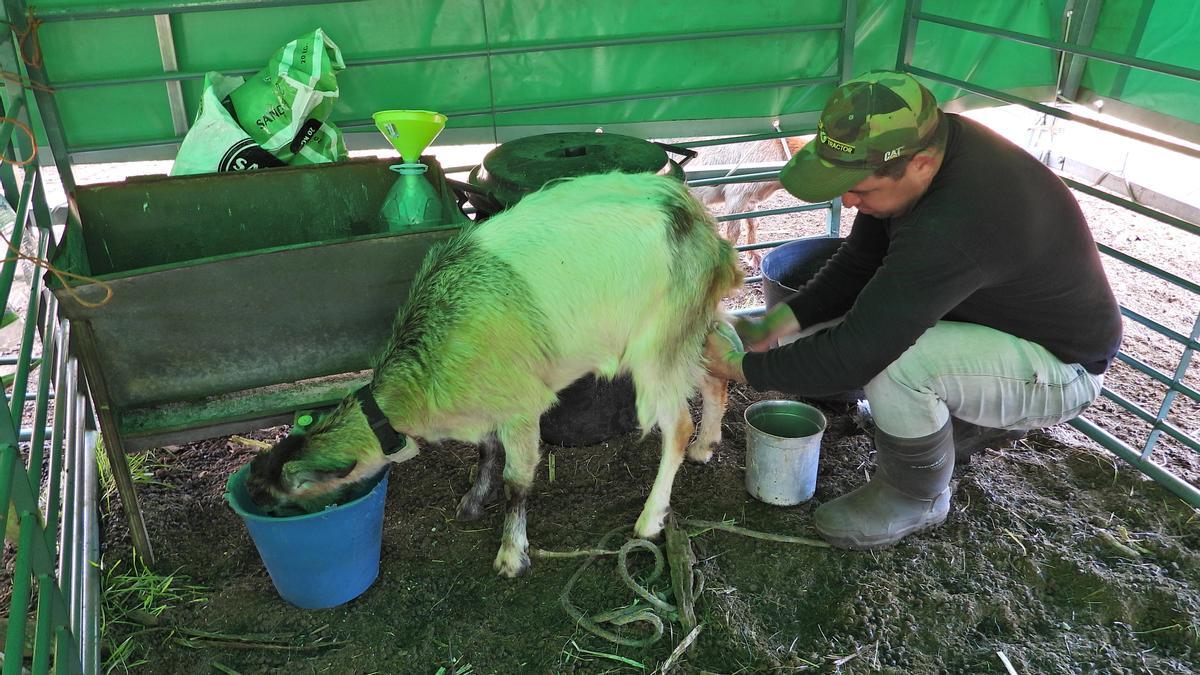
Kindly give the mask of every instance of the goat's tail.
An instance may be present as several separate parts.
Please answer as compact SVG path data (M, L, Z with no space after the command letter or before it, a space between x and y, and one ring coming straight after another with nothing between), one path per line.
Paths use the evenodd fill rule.
M738 261L738 253L729 242L723 238L718 240L719 259L723 262L714 268L712 277L706 298L706 305L714 308L734 289L742 285L744 281L744 274Z

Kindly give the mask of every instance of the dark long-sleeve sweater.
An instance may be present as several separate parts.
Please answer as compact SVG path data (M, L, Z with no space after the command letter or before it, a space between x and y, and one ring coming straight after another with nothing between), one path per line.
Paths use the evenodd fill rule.
M1094 242L1078 204L1061 180L1022 149L970 119L947 113L949 131L944 161L928 190L907 214L883 220L858 213L846 242L812 280L787 302L803 327L845 315L844 321L828 330L767 352L746 354L742 366L749 384L755 387L818 397L860 387L894 361L940 319L981 324L1039 344L1064 362L1080 364L1096 375L1104 372L1115 357L1121 338L1122 322Z

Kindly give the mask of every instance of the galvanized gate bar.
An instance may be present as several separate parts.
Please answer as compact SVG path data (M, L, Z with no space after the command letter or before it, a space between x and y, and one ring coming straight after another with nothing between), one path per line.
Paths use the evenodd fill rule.
M1191 68L1130 56L1123 55L1067 42L1042 38L1024 33L1006 30L986 25L918 11L913 13L914 19L961 29L976 33L1005 38L1009 40L1112 63L1191 80L1200 80L1200 69Z
M1200 442L1190 436L1168 421L1158 419L1150 412L1142 408L1136 403L1109 389L1105 388L1102 393L1104 397L1109 399L1141 421L1147 424L1153 429L1160 429L1176 440L1194 450L1200 452Z
M1110 433L1084 417L1078 417L1067 423L1115 454L1120 457L1192 506L1200 508L1200 490L1184 481L1158 464L1141 458L1138 452Z
M1163 400L1156 417L1159 422L1165 422L1171 407L1179 391L1175 386L1182 383L1182 379L1186 374L1195 350L1189 347L1185 349L1178 364L1170 386ZM1151 431L1140 455L1141 459L1147 459L1151 455L1161 431L1157 426ZM1191 337L1194 342L1200 335L1200 316L1198 316L1192 327Z
M1065 119L1196 158L1200 158L1200 149L1186 144L1175 143L1156 136L1126 129L1120 126L1103 122L1093 118L1076 114L1057 108L1030 101L1021 97L940 74L909 64L902 68L907 72L950 85L1007 103L1020 105L1061 119Z
M1103 191L1074 179L1059 174L1060 178L1070 187L1095 197L1137 213L1149 217L1176 228L1194 235L1200 235L1200 225L1195 224L1108 192Z
M898 69L1006 103L1017 104L1053 117L1072 121L1196 158L1200 156L1200 149L1142 133L1129 131L1114 125L980 85L951 77L912 65L917 26L922 21L1056 50L1062 60L1069 54L1076 56L1067 75L1069 88L1078 87L1084 57L1200 82L1200 70L1098 50L1072 42L1069 29L1065 40L1049 40L1017 32L922 12L920 0L908 0L897 61ZM1117 355L1119 361L1165 385L1167 389L1155 415L1107 387L1101 394L1150 427L1141 453L1084 417L1070 423L1193 505L1200 506L1200 488L1189 484L1159 465L1149 461L1157 440L1164 433L1194 451L1200 451L1200 441L1166 420L1178 392L1196 401L1197 392L1181 382L1190 364L1192 354L1200 345L1200 316L1195 320L1191 336L1186 336L1126 307L1120 307L1123 316L1185 347L1171 377L1122 352ZM1200 226L1141 205L1059 174L1069 187L1157 220L1193 235L1200 234ZM1200 292L1200 284L1173 274L1102 244L1097 247L1101 252L1190 293ZM1088 42L1098 16L1099 2L1090 2L1086 8L1085 25L1079 31ZM1061 63L1057 85L1062 85Z
M502 47L462 50L440 53L352 59L345 59L344 64L349 68L489 57L571 50L722 39L837 30L844 30L844 23L774 27L656 36L643 36L572 41L524 46ZM52 86L58 90L128 85L203 79L207 72L195 71L189 72L176 71L138 76L89 80L51 81ZM251 75L259 69L243 68L221 71L228 75ZM339 128L347 123L338 122Z
M669 91L599 97L542 103L505 106L501 106L445 112L448 117L457 118L486 115L499 115L511 113L537 111L611 103L660 99L718 93L726 93L812 86L823 84L833 84L839 81L837 76L797 78L762 83L727 85L678 89ZM346 130L358 128L374 128L374 123L369 120L351 120L338 123L339 128Z
M1075 11L1082 14L1080 21L1076 22L1077 30L1075 35L1067 41L1072 45L1089 45L1094 36L1103 0L1082 0L1083 8ZM1059 96L1071 101L1077 97L1087 59L1080 55L1071 55L1065 58L1068 64L1065 81L1060 82Z
M178 71L178 64L170 15L160 14L154 16L156 30L163 70L169 73ZM189 125L181 84L178 80L166 81L166 91L172 118L173 127L176 134L182 136L188 131Z
M184 0L161 0L157 2L151 1L136 5L129 4L115 5L81 5L53 7L38 11L36 16L39 20L48 22L101 19L151 15L167 13L187 13L196 12L298 6L313 4L329 4L331 0ZM355 2L363 0L337 0L341 2Z
M1158 278L1169 282L1194 293L1200 294L1200 284L1178 276L1148 263L1103 244L1096 244L1099 250L1110 257L1118 260Z
M1200 401L1200 392L1181 382L1175 382L1171 376L1165 374L1137 359L1125 353L1118 353L1117 359L1169 388L1184 394L1193 400Z
M1191 349L1195 349L1200 348L1200 342L1171 329L1137 312L1121 306L1121 314L1146 327L1170 339Z

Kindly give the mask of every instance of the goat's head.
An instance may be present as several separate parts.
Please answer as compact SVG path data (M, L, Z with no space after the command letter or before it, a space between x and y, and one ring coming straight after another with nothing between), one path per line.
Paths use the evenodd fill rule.
M317 512L329 506L345 502L361 495L385 467L414 457L418 451L416 443L410 437L402 449L392 454L385 454L356 404L342 406L303 435L290 435L254 458L246 482L247 491L252 500L267 516L282 517Z

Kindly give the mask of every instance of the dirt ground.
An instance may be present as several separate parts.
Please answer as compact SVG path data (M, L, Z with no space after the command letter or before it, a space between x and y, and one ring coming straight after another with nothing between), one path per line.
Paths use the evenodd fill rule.
M1068 426L1032 434L1009 449L991 449L955 471L955 494L947 524L879 552L848 552L689 527L704 585L695 609L702 627L690 651L672 661L672 652L684 637L678 623L668 623L663 639L647 647L622 647L583 630L562 609L559 596L586 558L535 558L529 575L513 581L496 577L492 570L503 513L496 503L478 523L461 524L452 519L458 499L468 487L476 450L454 442L426 448L417 459L391 469L379 578L361 597L335 609L308 611L291 606L277 595L242 522L221 498L226 478L258 450L234 438L219 438L150 452L155 484L139 485L139 496L158 558L157 571L206 588L203 602L178 605L162 615L166 625L233 636L279 639L273 649L233 649L159 628L133 637L149 662L134 673L629 673L659 671L671 661L683 673L895 672L900 673L965 672L1014 672L1191 673L1200 671L1200 513ZM724 521L762 532L813 537L813 508L863 483L874 467L870 436L854 406L818 404L828 417L815 496L797 507L775 507L755 501L745 490L744 408L754 401L779 397L734 385L725 419L725 439L711 463L680 468L671 499L677 518ZM658 462L659 434L629 434L583 449L547 446L528 511L531 547L563 552L597 547L614 528L624 528L604 544L614 550L628 535L651 486ZM1191 279L1200 261L1194 237L1080 194L1098 240ZM1186 335L1191 332L1199 301L1120 263L1110 263L1109 272L1121 302ZM570 601L589 616L635 602L607 555L589 564L571 590ZM1126 350L1169 374L1178 362L1180 348L1127 321ZM1163 387L1119 363L1105 385L1153 411L1162 399ZM125 520L116 501L103 504L103 554L106 568L131 556ZM1149 428L1114 404L1103 400L1086 414L1139 449ZM1151 456L1194 485L1200 485L1200 455L1172 439L1162 438ZM824 232L822 213L765 218L758 234L761 241ZM1200 413L1183 399L1173 404L1170 421L1193 436L1200 435ZM761 303L761 294L750 288L730 303L735 307ZM244 435L270 443L288 431L281 427ZM635 577L649 570L649 555L630 557ZM140 629L124 627L106 634L107 647ZM612 629L630 638L647 635L645 624ZM795 203L779 192L763 208ZM1184 380L1196 388L1194 367Z
M955 499L946 525L881 552L857 553L753 539L721 531L705 532L692 539L706 582L696 608L702 631L677 672L1005 672L1001 652L1019 672L1194 672L1200 660L1200 538L1195 510L1066 428L1030 436L1010 450L987 452L956 471ZM157 450L156 478L172 487L143 486L140 498L160 560L157 567L209 588L208 602L169 610L163 617L175 626L241 636L272 635L298 647L336 639L342 645L314 651L237 650L188 646L155 635L148 647L150 663L136 673L213 673L216 663L243 673L433 673L437 671L491 673L643 672L616 655L655 670L683 637L676 623L658 644L643 648L618 647L577 627L559 605L559 595L583 559L536 559L528 576L515 580L498 579L491 570L503 511L495 504L481 522L463 526L452 519L457 500L467 487L475 450L454 443L428 449L420 458L392 469L386 508L380 577L362 596L341 607L315 611L298 610L277 596L240 519L221 501L224 479L256 451L232 439ZM626 528L607 548L619 546L641 509L657 468L657 433L640 440L633 434L587 448L546 448L556 467L553 483L543 462L529 509L530 545L559 552L595 547L612 528ZM737 387L732 393L724 443L710 465L681 468L673 495L674 513L693 520L726 520L757 531L810 536L812 508L862 483L873 465L870 439L846 407L823 406L831 425L824 436L816 495L802 506L776 507L757 502L744 491L744 436L741 414L748 402L769 397ZM629 604L637 599L615 574L615 560L602 558L587 569L571 592L572 602L590 615ZM105 518L106 561L127 554L127 537L114 503ZM270 441L286 430L280 428L251 435ZM630 568L645 571L649 556L634 557ZM627 627L626 635L640 637L645 627Z

